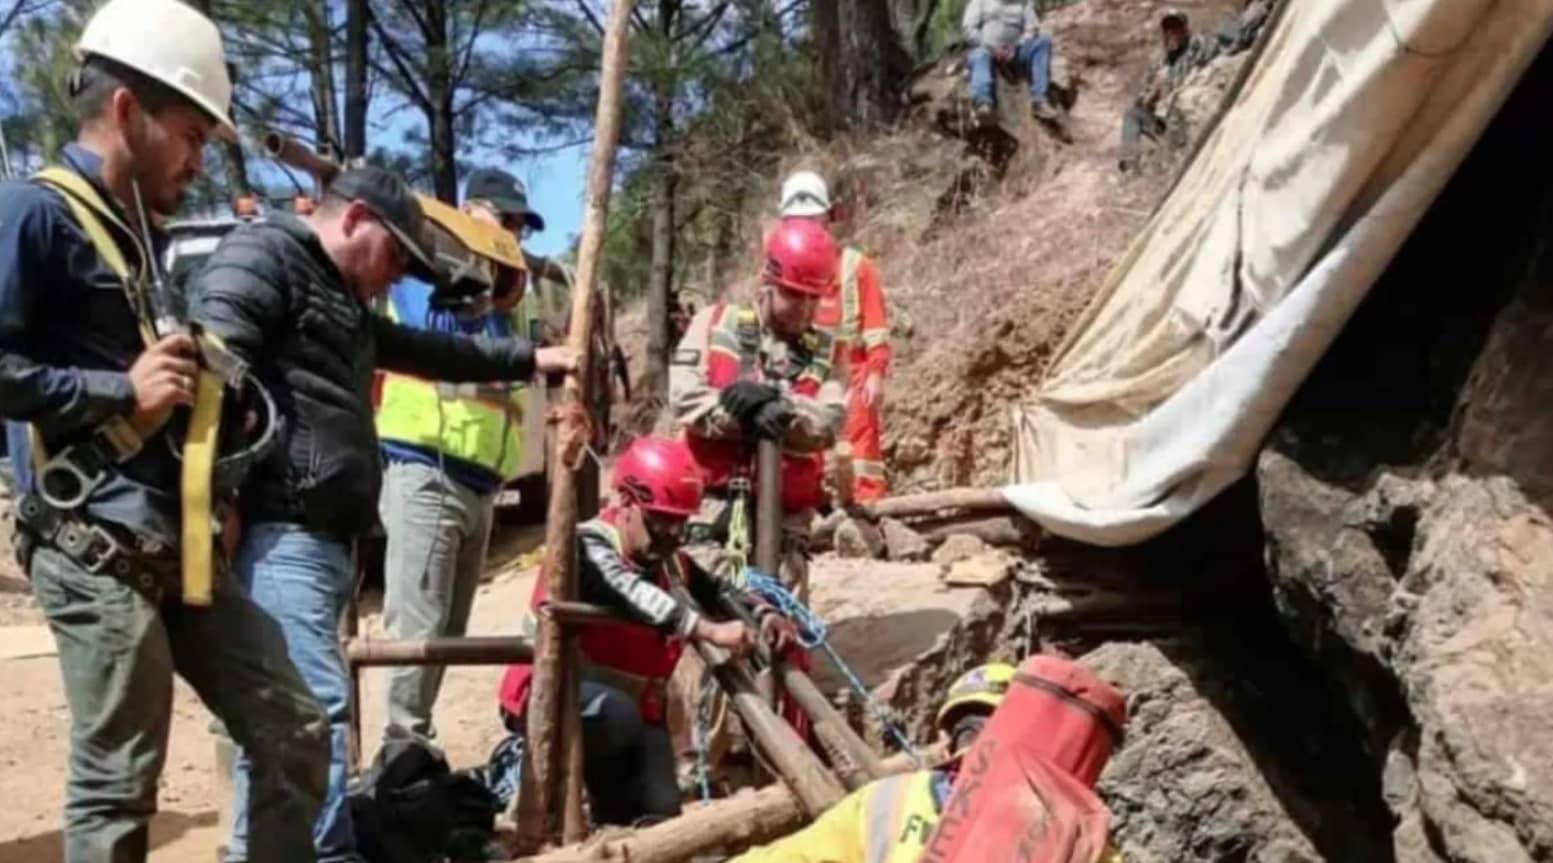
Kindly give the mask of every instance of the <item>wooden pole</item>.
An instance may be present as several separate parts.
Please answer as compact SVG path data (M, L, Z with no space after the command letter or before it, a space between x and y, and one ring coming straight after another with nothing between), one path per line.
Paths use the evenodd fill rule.
M887 498L874 502L856 505L855 510L865 517L875 520L887 517L928 516L943 510L961 510L977 512L1004 513L1013 511L1013 507L998 489L982 488L956 488L946 490Z
M355 638L347 640L344 651L355 678L360 667L378 666L446 665L488 665L533 662L533 647L519 636L472 636L468 637L443 637L424 639L385 639Z
M773 841L801 827L806 819L804 809L788 786L778 783L757 791L711 802L679 817L645 829L600 838L586 846L561 848L536 857L526 858L519 863L602 863L606 861L638 863L678 863L706 854L737 853L754 844ZM883 760L881 767L884 774L902 773L915 768L914 762L903 753ZM945 755L938 749L926 763L938 763Z
M811 816L816 816L841 799L845 790L839 781L831 774L786 721L779 717L762 698L746 666L736 662L722 648L696 640L692 644L728 696L745 727Z
M575 598L576 551L574 538L578 512L578 466L589 437L585 415L590 382L587 376L595 317L592 306L597 281L618 142L630 20L634 0L614 0L605 30L601 62L600 91L595 120L595 143L588 173L586 203L570 317L569 345L578 355L578 371L567 376L563 400L566 408L556 428L554 467L547 519L545 573L549 597L562 601ZM580 738L577 716L577 675L565 666L576 667L575 648L555 619L541 619L536 647L535 675L528 713L529 765L536 776L529 795L519 803L518 838L521 849L537 849L552 835L549 815L560 802L568 808L562 822L570 833L582 826L582 813L573 809L581 800ZM562 792L563 771L569 788Z

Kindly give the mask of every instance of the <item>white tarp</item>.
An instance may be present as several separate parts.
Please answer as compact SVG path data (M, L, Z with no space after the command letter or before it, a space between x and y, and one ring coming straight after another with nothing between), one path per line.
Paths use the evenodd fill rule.
M1106 546L1145 540L1185 518L1246 471L1280 412L1475 142L1549 35L1553 0L1286 0L1286 8L1233 104L1056 357L1034 400L1015 412L1013 485L1003 490L1014 505L1054 533Z

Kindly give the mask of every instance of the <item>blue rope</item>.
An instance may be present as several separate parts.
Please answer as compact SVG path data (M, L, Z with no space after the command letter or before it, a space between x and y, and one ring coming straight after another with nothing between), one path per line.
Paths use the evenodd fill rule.
M744 569L743 580L746 588L766 601L794 623L797 629L797 642L806 649L823 649L851 687L863 700L870 712L901 749L909 755L919 768L924 766L920 755L896 719L887 713L874 697L853 669L838 653L828 639L828 627L821 618L810 610L778 580L754 567Z

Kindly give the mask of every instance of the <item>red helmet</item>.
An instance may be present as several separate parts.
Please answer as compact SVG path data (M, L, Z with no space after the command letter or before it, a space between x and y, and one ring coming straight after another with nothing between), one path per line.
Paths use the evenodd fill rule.
M789 290L822 297L833 295L838 285L839 250L828 231L816 220L789 217L780 221L775 229L768 234L765 243L766 258L764 280Z
M635 440L618 459L614 469L612 485L615 490L647 510L682 517L694 515L700 508L703 492L703 482L699 468L687 446L682 442L661 437L643 437Z

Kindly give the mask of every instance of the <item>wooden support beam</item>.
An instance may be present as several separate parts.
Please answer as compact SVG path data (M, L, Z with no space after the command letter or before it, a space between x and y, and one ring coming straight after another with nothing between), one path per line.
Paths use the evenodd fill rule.
M845 789L797 735L791 726L774 712L762 697L746 667L736 662L723 649L696 640L692 644L729 697L745 728L810 815L816 816L841 799Z
M933 515L948 510L959 510L989 513L1003 513L1012 512L1014 508L998 489L980 488L956 488L939 491L893 497L854 506L855 512L869 519L876 520L887 517L898 518Z
M363 667L380 666L434 665L441 666L464 665L501 665L533 661L533 645L518 636L481 636L477 637L448 637L424 639L387 639L351 638L346 643L346 657L353 670Z
M677 818L645 829L604 835L585 845L561 848L533 857L519 859L518 863L680 863L704 854L737 853L753 845L773 841L801 827L806 819L804 809L790 788L781 783L700 806ZM909 757L899 754L883 760L880 768L885 775L916 769ZM925 755L927 763L936 763L945 756L941 749Z
M585 412L591 383L587 374L595 320L593 306L619 139L630 20L634 0L614 0L605 31L595 125L595 143L589 168L584 215L570 317L569 344L578 357L578 372L566 376L563 413L556 429L551 492L547 520L545 574L549 596L560 601L574 600L576 560L575 535L578 513L578 467L589 437ZM536 780L525 788L518 807L518 843L525 850L537 849L553 835L550 817L559 805L564 807L563 828L573 839L582 828L580 748L577 696L576 648L553 617L540 622L528 716L529 768Z

